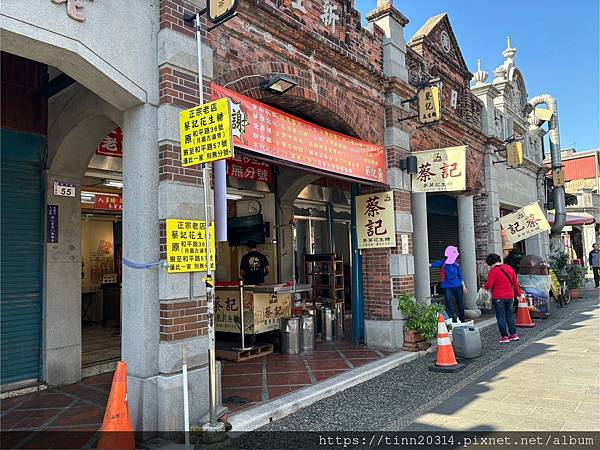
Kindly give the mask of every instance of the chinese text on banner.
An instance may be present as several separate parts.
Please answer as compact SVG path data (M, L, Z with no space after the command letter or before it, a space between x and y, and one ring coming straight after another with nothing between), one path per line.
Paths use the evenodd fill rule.
M228 98L222 98L215 101L182 111L180 117L181 159L183 167L229 158L233 156L233 149L231 137L230 116L230 103Z
M412 175L412 184L413 192L430 192L453 191L461 191L466 189L466 146L458 146L414 153L417 159L417 173Z
M206 260L206 246L205 221L177 219L166 219L168 273L189 272L206 271L207 267ZM214 223L210 226L211 240L211 254L216 255L214 235ZM216 268L215 259L212 258L211 264L213 271Z
M538 203L534 202L512 213L500 218L501 225L506 232L506 238L510 243L515 243L550 229L550 226Z
M356 213L358 248L396 247L396 237L394 207L394 195L393 191L356 196Z

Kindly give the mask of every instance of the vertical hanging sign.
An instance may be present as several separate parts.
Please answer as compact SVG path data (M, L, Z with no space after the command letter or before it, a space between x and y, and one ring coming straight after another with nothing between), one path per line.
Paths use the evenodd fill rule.
M441 119L440 100L440 89L436 86L428 86L419 90L417 95L418 101L418 112L419 116L418 119L420 123L427 124L439 121Z
M47 243L58 243L58 205L47 205Z
M208 0L207 4L208 14L208 19L213 23L220 23L225 21L230 18L234 15L238 5L238 0Z

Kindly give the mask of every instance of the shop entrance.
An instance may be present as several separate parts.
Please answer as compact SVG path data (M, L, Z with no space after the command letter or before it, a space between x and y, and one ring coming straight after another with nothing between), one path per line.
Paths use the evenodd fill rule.
M115 361L121 358L121 294L122 272L122 196L123 192L122 173L122 131L117 128L99 143L86 171L81 190L81 301L82 351L82 371L84 376L113 369Z
M280 168L271 163L257 160L238 151L236 159L228 162L227 196L228 242L220 243L218 250L216 308L217 347L229 351L217 354L223 363L222 390L223 404L235 411L307 386L382 357L381 353L351 344L352 330L351 287L352 283L351 208L351 183L320 176L307 175L299 168ZM286 319L296 317L302 330L302 316L312 316L315 340L313 350L288 351L286 338ZM255 251L247 247L249 243L256 246L256 251L265 256L270 269L259 286L244 284L242 294L237 279L243 278L243 256ZM241 325L238 299L243 295L244 301L245 346L256 349L246 352L239 351ZM323 329L322 307L332 309L335 325L327 330ZM289 189L281 188L296 180L306 180L307 184L296 187L291 199ZM247 179L257 173L262 173L265 181ZM252 351L260 352L253 358Z

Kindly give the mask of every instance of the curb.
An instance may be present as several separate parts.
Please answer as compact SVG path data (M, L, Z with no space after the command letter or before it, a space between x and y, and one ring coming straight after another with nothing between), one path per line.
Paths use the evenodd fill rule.
M407 363L432 353L436 350L437 345L433 344L427 351L413 352L407 352L401 351L382 359L351 370L314 385L310 386L274 399L265 403L234 414L228 420L232 427L232 431L241 432L252 431L274 421L282 418L325 398L374 378L388 371ZM474 325L481 329L488 327L496 323L495 316Z

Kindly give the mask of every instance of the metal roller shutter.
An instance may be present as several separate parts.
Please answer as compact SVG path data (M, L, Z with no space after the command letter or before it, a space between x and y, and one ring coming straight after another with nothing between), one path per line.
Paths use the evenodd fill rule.
M0 307L1 319L1 372L0 385L38 379L40 372L42 306L42 267L43 249L42 216L43 200L42 177L42 162L45 151L45 138L39 135L12 132L3 129L1 143L2 150L0 167L1 183L1 225L0 229L1 249Z
M432 214L428 214L428 227L429 249L430 262L436 261L444 258L444 254L445 248L449 245L459 246L458 217L445 215ZM431 283L439 283L441 280L440 269L430 269Z

